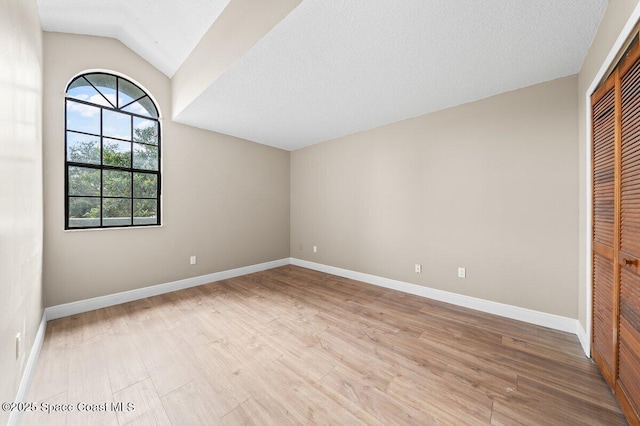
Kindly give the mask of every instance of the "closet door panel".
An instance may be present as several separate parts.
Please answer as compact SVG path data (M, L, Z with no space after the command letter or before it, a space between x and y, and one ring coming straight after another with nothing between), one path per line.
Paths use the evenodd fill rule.
M637 309L640 304L640 279L636 273L624 267L621 273L620 322L619 371L618 375L619 385L623 389L630 404L638 414L640 410L640 314Z
M593 347L594 357L599 365L606 380L612 385L615 354L613 335L613 331L616 326L614 316L614 303L613 299L614 277L612 260L596 253L594 255L594 277L593 341Z
M614 89L613 86L603 97L594 104L593 111L593 241L612 248L614 243L615 201L615 112Z
M615 267L614 250L617 230L616 226L615 143L616 121L615 106L615 91L614 82L611 78L599 93L595 94L592 100L593 146L593 178L592 183L593 195L593 227L592 231L593 245L593 290L592 355L610 386L614 387L617 358L616 345L617 318L615 292Z
M619 338L618 385L622 388L629 403L637 414L640 410L640 276L639 272L640 246L640 62L636 62L624 75L621 80L621 149L620 182L620 244L618 259L620 265Z

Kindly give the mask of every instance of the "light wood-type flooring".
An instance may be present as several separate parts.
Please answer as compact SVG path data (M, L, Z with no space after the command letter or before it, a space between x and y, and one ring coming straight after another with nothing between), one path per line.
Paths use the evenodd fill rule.
M506 425L626 425L615 400L593 363L583 355L576 336L293 266L287 266L82 314L50 321L28 400L49 404L71 404L75 411L46 414L40 411L24 415L22 425L166 425L319 424L348 425L432 425L497 424ZM123 411L78 412L78 403L106 404L109 411L111 402L123 402ZM127 411L127 403L134 403L135 410Z

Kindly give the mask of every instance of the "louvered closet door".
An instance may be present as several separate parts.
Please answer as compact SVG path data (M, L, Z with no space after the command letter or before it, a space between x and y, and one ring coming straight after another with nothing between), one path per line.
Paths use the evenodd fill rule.
M592 355L614 393L629 422L634 425L640 425L640 44L636 43L629 48L611 76L592 96L593 168L592 182L593 192L593 294Z
M618 259L620 272L619 321L618 374L617 385L624 393L626 399L637 417L640 412L640 270L639 266L640 252L640 60L629 58L635 63L631 65L621 64L621 151L620 174L620 241Z
M614 256L616 239L615 178L615 134L616 130L615 99L615 79L613 75L592 97L593 148L593 173L592 177L593 199L593 298L592 355L610 386L614 387L617 357L616 350L617 305L615 295L615 282L616 270Z

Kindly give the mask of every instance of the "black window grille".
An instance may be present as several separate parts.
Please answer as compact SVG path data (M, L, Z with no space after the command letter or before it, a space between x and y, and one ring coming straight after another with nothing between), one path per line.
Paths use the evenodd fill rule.
M65 107L65 229L78 229L159 225L161 218L161 175L160 171L161 147L161 131L157 108L150 96L134 83L122 77L105 73L88 73L77 77L67 86Z

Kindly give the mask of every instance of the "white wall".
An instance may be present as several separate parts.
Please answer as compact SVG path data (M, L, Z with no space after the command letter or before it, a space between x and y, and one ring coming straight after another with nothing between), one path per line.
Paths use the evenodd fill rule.
M41 277L42 273L42 129L41 122L42 100L42 37L36 0L0 0L0 264L0 401L9 402L15 399L20 379L42 315ZM15 351L15 338L17 333L22 333L23 347L21 355L16 360ZM5 424L9 416L8 412L0 411L0 424Z

